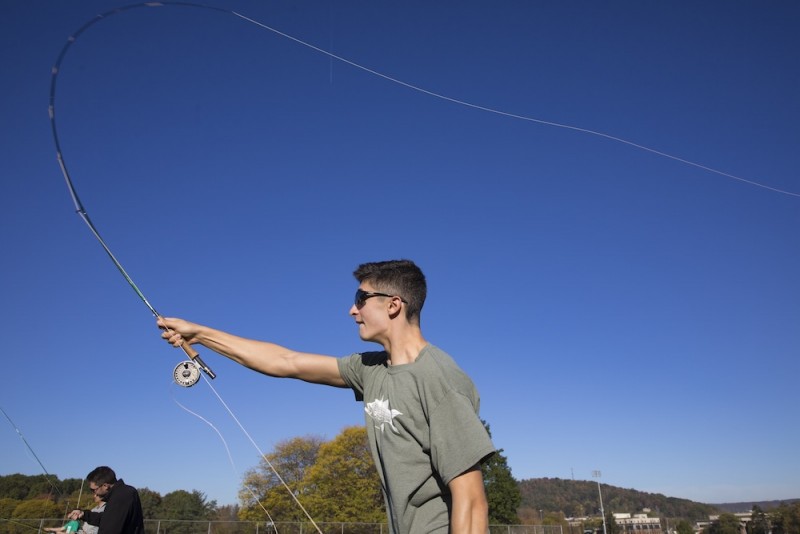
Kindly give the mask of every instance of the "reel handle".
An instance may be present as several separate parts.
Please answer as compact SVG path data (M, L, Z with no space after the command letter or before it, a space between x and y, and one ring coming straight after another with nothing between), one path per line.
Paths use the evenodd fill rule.
M205 363L200 356L198 352L191 347L188 343L184 342L181 346L182 349L189 358L194 362L212 379L216 378L215 374Z

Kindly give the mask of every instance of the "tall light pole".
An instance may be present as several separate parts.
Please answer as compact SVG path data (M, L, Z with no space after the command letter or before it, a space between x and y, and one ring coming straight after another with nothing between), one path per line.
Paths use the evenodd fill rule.
M601 476L601 471L597 470L592 471L592 476L597 479L598 492L600 500L600 509L602 518L603 530L603 534L607 534L606 527L606 523L603 505L602 496L599 479Z

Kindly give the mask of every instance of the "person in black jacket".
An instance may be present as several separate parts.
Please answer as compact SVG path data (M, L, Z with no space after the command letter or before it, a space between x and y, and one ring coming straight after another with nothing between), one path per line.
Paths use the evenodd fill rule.
M105 465L96 468L87 475L90 491L106 503L105 511L99 512L88 510L75 510L69 514L70 519L81 519L91 525L99 527L98 534L144 534L143 513L138 492L135 488L124 483L122 479L117 479L114 471Z

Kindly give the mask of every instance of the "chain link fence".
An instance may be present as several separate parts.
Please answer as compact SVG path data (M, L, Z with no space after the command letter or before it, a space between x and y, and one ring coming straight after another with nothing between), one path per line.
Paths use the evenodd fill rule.
M310 522L275 522L229 521L146 520L145 521L145 534L317 534L316 528ZM1 519L0 524L0 534L32 534L36 531L40 534L45 534L44 528L61 526L64 521L56 519ZM324 534L388 534L389 530L386 523L321 523L316 523ZM490 525L489 534L564 534L562 527L558 525Z

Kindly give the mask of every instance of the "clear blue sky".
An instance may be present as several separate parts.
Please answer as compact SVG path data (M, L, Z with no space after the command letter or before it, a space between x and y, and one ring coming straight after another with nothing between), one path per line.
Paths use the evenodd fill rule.
M356 285L350 273L362 261L411 257L427 272L430 289L422 324L427 338L451 353L474 379L482 395L482 414L517 478L548 477L587 479L598 469L608 484L705 502L800 498L800 387L800 196L800 5L796 2L404 2L208 0L385 75L462 102L606 133L795 195L757 187L600 137L496 114L432 97L346 64L229 14L179 7L133 9L93 25L70 49L58 78L57 115L64 156L84 205L111 248L158 311L304 350L342 356L365 347L347 313ZM51 67L68 36L93 16L121 4L107 1L4 0L0 5L0 136L3 382L0 402L48 469L61 477L82 477L96 465L110 464L128 483L162 492L196 488L221 504L235 502L242 471L257 464L258 455L205 383L186 390L170 383L181 353L162 343L153 319L76 215L56 161L47 112ZM363 424L363 409L347 391L263 377L206 351L203 357L219 375L213 385L260 447L268 452L280 440L313 433L332 439L346 425ZM42 472L10 424L0 423L0 474ZM229 445L236 470L214 430L179 407L177 401L215 424Z

